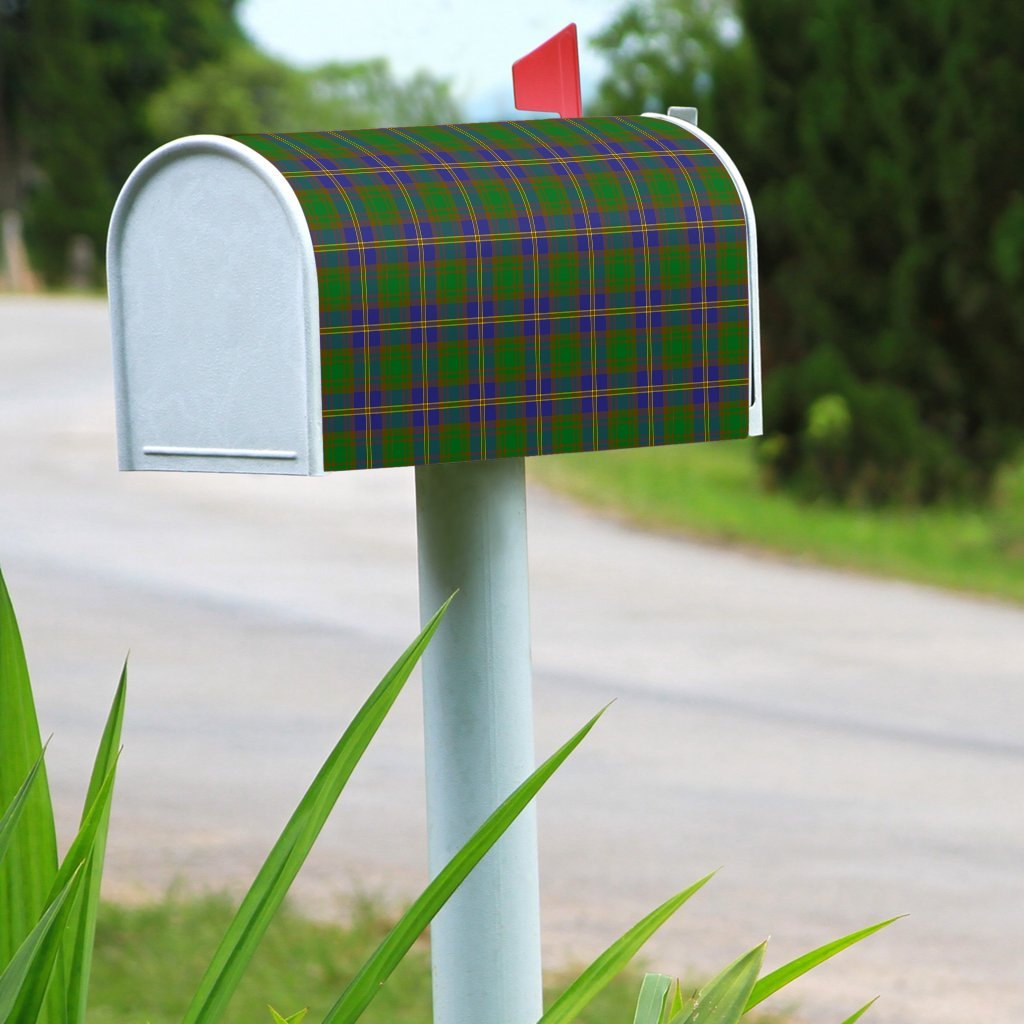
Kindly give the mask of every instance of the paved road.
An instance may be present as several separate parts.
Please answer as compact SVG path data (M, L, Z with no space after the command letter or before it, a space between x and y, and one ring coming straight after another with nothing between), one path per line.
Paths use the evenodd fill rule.
M882 582L631 531L536 491L531 494L531 548L539 748L548 751L612 696L620 699L540 801L546 946L552 962L585 958L654 903L712 867L725 870L651 948L660 969L711 968L772 933L772 963L843 931L901 911L913 916L800 984L801 1020L835 1021L878 992L878 1024L1020 1024L1024 1009L1024 610L896 583ZM124 897L159 892L174 879L236 888L247 879L344 722L417 627L412 480L407 471L337 474L320 480L116 474L105 306L96 301L0 299L0 558L18 606L36 680L59 810L70 830L92 748L125 650L132 647L130 707L110 854L109 892ZM401 700L326 831L298 887L306 904L328 914L344 891L361 888L400 898L424 879L420 706L414 684Z

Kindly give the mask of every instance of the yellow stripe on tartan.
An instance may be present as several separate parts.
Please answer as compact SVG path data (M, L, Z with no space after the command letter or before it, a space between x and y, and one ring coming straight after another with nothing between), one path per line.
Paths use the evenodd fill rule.
M597 377L595 267L593 241L594 236L591 227L591 220L585 197L576 176L569 167L567 161L556 153L552 143L545 143L521 122L509 122L510 126L521 132L553 153L555 161L563 166L576 191L585 220L584 230L588 245L590 332L592 398L593 405L591 414L592 444L595 451L598 447L598 418L596 414L596 393L594 389Z
M721 309L748 306L748 298L681 303L643 304L632 304L626 307L618 307L602 310L602 314L610 317L642 312L663 312L684 311L692 309ZM534 315L507 314L481 318L481 323L490 324L524 323L535 319ZM478 322L478 318L456 317L422 321L428 326L463 326ZM420 321L398 321L379 325L383 331L405 330L420 325ZM567 319L580 317L580 310L565 310L545 313L543 319ZM321 334L344 334L358 332L361 327L348 325L322 329Z
M599 397L619 397L647 393L648 387L635 387L605 388L599 389L597 393ZM658 385L653 389L655 393L675 393L702 389L704 385L698 382L681 382L676 384ZM497 396L489 400L489 405L508 405L523 404L535 401L533 396L514 395L510 396ZM478 403L472 399L452 399L433 403L436 409L454 409L469 408ZM552 401L592 397L592 390L556 392L544 397ZM413 411L419 408L415 403L397 403L378 407L380 413L403 413ZM324 410L324 417L339 417L359 415L358 410ZM745 386L749 384L749 376L727 379L720 382L721 386Z
M540 261L537 243L538 235L533 211L526 193L517 177L510 172L510 177L520 195L525 213L529 221L530 227L528 234L532 241L534 298L534 375L538 406L538 412L535 418L536 444L538 454L543 454L543 417L540 411L541 369L540 316ZM513 164L505 160L481 137L474 136L471 132L454 124L453 128L471 141L476 142L492 154L496 163L509 170ZM500 238L523 238L528 233L517 233L503 236L499 235L487 236L489 240ZM481 162L479 166L490 167L489 163Z
M543 166L550 164L549 158L523 158L503 161L507 167L520 166L525 167L535 165ZM491 167L491 161L470 161L468 162L450 162L447 166L452 169L473 169ZM436 165L424 164L410 164L408 165L396 165L395 169L407 172L436 170ZM660 151L645 150L640 152L620 154L625 157L640 158L651 158L665 155ZM315 177L319 172L306 170L280 172L287 178ZM579 161L605 161L609 159L606 154L583 154L572 159ZM688 155L711 155L713 151L705 146L686 151ZM346 174L362 174L377 173L377 169L363 167L345 171ZM449 125L445 127L461 130L464 126ZM359 134L358 130L344 133L349 136ZM508 125L514 122L503 122Z
M481 233L480 238L485 241L498 241L531 238L575 238L578 234L577 229L544 229L532 231L517 231ZM594 236L625 234L636 230L636 225L610 225L591 228ZM364 243L367 250L393 248L408 244L408 239L373 240ZM746 221L741 218L727 218L706 221L704 226L713 227L746 226ZM356 243L325 243L314 245L314 250L320 252L343 251L355 247ZM460 234L432 237L430 242L440 244L460 244L469 240L470 236ZM690 228L694 225L688 221L667 221L658 223L658 229ZM502 162L496 156L496 162Z
M361 145L352 138L353 133L330 132L341 141L348 143L371 159L377 160L381 167L389 172L406 200L416 233L416 237L420 253L419 267L420 289L420 305L421 313L425 313L426 305L426 268L424 254L424 241L420 223L414 202L396 170L389 167L372 151ZM420 406L423 412L423 464L430 464L429 437L430 430L429 417L430 402L429 397L428 364L425 331L425 325L420 328L425 332L421 339L421 380L423 388L423 401ZM367 403L369 403L369 393L367 393ZM417 411L413 408L408 411Z
M322 320L339 325L319 329L326 360L325 406L325 439L331 439L330 468L486 457L506 451L540 452L637 445L640 423L647 427L646 443L710 439L719 414L730 431L742 412L736 393L749 382L743 358L733 349L752 297L740 263L746 223L731 191L706 192L721 166L711 149L630 117L422 128L393 132L325 132L306 135L253 137L252 146L279 165L308 211L321 288ZM652 288L673 299L699 259L700 302L651 303ZM442 346L424 350L417 371L406 330L441 331ZM604 344L614 341L614 380L631 387L598 388L598 360ZM547 238L560 254L568 241L583 239L572 257L566 249L558 276L545 281ZM610 266L607 286L598 277L601 237L623 256ZM488 368L495 348L483 336L495 328L511 347L502 365ZM657 221L687 195L696 208L687 221ZM549 168L562 174L561 187L537 191L537 175ZM655 364L670 378L697 377L686 384L654 385ZM502 270L500 296L489 288L492 254ZM425 257L427 248L439 260L437 298L430 294L433 264ZM444 381L429 378L435 352L443 356ZM743 298L707 300L713 284ZM343 213L353 226L355 243L337 231ZM532 327L534 371L522 372ZM361 352L344 344L357 329L366 341ZM630 304L626 286L645 289L644 302ZM711 372L745 371L747 377L715 381ZM476 242L476 263L452 246ZM681 265L657 262L671 250L685 254ZM637 208L638 224L621 225L621 212ZM647 314L643 341L629 316ZM475 361L467 334L474 326L479 334ZM647 421L640 418L636 401L647 394ZM367 406L354 407L355 393L366 388ZM623 307L598 308L621 292ZM643 241L630 256L627 231ZM700 328L689 324L687 310L699 310ZM563 227L567 214L578 216L579 229ZM477 292L474 317L461 307ZM402 312L418 295L417 317ZM350 371L362 353L366 361L357 377ZM630 375L647 366L644 387ZM590 310L581 309L580 298L589 286ZM417 409L424 411L424 424L409 423ZM708 396L718 387L724 389L712 408ZM685 240L687 228L699 232L692 245ZM641 153L628 151L633 141L647 146ZM588 362L593 380L581 387ZM569 388L549 394L543 389L560 384ZM532 295L533 305L528 315L521 304ZM605 140L620 147L597 152ZM467 395L478 379L480 396ZM598 400L610 415L596 415ZM377 414L391 414L380 429ZM479 409L480 433L472 428ZM531 260L520 250L532 244ZM589 323L588 349L581 347ZM555 213L540 227L549 207Z
M352 204L344 189L338 182L331 171L326 168L318 157L311 152L306 151L285 136L272 133L268 133L271 137L320 166L343 200L353 223L354 229L361 238L362 228ZM368 399L371 387L368 335L364 335L364 378L367 400L364 414L366 418L366 452L367 468L373 468L373 459L371 437L371 423ZM364 326L368 318L368 300L365 259L363 255L364 250L359 248L360 279Z
M476 245L478 330L477 346L478 354L478 380L480 396L480 424L481 458L487 459L485 399L486 372L484 362L483 328L484 322L482 315L483 301L483 259L478 221L474 207L466 190L452 168L433 147L397 128L384 129L435 156L441 165L448 170L465 203L469 218L473 226Z
M644 294L649 305L650 298L650 252L647 222L642 198L634 178L625 162L625 158L615 154L630 185L637 203L637 209L640 217L644 258ZM651 316L649 312L645 315L645 337L648 404L647 412L648 430L648 443L652 442L654 434L653 392L651 388L653 373L652 335ZM571 126L584 132L599 143L607 145L584 124L577 121L570 121Z
M698 224L701 274L701 295L706 301L706 283L707 279L706 250L704 235L705 226L700 209L700 202L689 171L679 159L674 151L671 156L686 180L693 201ZM703 359L704 397L704 411L705 441L710 439L710 410L708 404L708 392L709 386L708 377L707 310L713 307L703 300L699 305L702 310L701 324ZM639 126L624 118L616 118L646 138L654 140L655 136L651 135Z

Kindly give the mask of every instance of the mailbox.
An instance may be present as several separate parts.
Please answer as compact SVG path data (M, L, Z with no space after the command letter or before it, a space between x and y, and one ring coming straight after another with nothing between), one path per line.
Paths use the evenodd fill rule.
M415 465L420 607L424 621L460 590L423 657L423 691L430 867L435 876L494 808L495 797L519 786L534 764L524 456L738 438L761 432L756 239L750 198L731 160L682 107L663 115L590 118L581 115L576 29L571 24L513 65L513 92L519 109L557 111L561 119L374 130L184 138L154 151L130 176L113 210L108 251L120 465L123 469L315 474L330 470ZM535 823L528 810L436 917L431 931L434 1021L535 1022L543 1010Z
M422 464L737 438L761 432L755 226L749 195L731 160L714 140L683 118L651 114L374 130L184 138L156 150L135 169L119 197L111 225L108 256L121 469L316 474L329 470Z

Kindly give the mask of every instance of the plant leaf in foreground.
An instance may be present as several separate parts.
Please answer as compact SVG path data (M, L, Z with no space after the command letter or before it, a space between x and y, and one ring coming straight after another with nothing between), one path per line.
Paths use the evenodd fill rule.
M603 711L596 715L537 769L491 814L474 834L435 877L407 910L363 966L324 1018L323 1024L352 1024L363 1012L427 925L470 872L531 801L541 788L595 725Z
M437 629L450 602L450 597L392 667L363 705L323 765L262 866L212 959L184 1016L183 1024L215 1024L235 991L248 964L348 780Z
M112 776L119 756L127 686L127 660L123 668L95 758L82 815L81 827L85 828L90 815L100 808L91 855L85 865L81 899L69 927L65 945L65 961L67 965L67 1024L85 1024L87 1001L109 821L112 793L105 793L105 781Z
M685 1016L674 1018L672 1024L736 1024L745 1012L745 1007L751 991L755 983L762 964L766 943L762 943L732 963L706 985L699 990Z
M8 963L35 926L48 903L48 897L57 869L57 848L52 808L45 766L38 768L38 776L25 801L18 828L10 841L5 858L0 865L0 964ZM0 573L0 752L0 806L8 807L43 751L20 631L2 573ZM63 1024L59 1014L62 1007L53 1005L44 1024Z
M291 1015L286 1018L281 1016L273 1007L268 1007L272 1017L273 1024L301 1024L308 1012L308 1008L305 1008Z
M713 873L706 876L662 904L622 935L582 972L563 992L541 1018L538 1024L566 1024L574 1019L611 980L622 970L645 943L675 912L713 877Z
M646 973L643 979L635 1013L634 1024L661 1024L664 1009L672 978L666 975L654 973Z
M684 1007L684 1002L682 988L680 981L677 978L674 988L670 1003L667 1009L666 1016L667 1020L671 1020L682 1012Z
M73 878L77 878L76 893L81 891L85 875L85 868L95 848L101 825L108 817L116 769L112 767L103 781L94 802L87 812L82 825L60 865L50 896L50 902L55 901ZM50 970L35 973L27 981L17 1009L18 1020L35 1024L40 1009L29 1011L25 1008L42 1008L48 985L50 993L48 1011L55 1002L58 1012L66 1017L68 990L64 982L65 967L62 951L65 933L71 929L62 927L53 955L57 964L61 983L49 986ZM68 908L66 916L70 919L78 901Z
M849 947L888 926L901 917L895 917L854 932L817 948L793 960L759 979L752 992L746 1007L748 1011L797 978Z
M42 765L44 754L41 753L32 767L24 781L0 819L0 862L2 862L6 853L18 821L27 801L28 795Z
M875 997L849 1017L842 1024L856 1024L864 1015L877 1001L878 997Z
M15 953L0 977L0 1024L7 1024L17 1004L17 1021L36 1022L41 1008L41 1003L58 954L67 920L81 886L82 876L80 871L75 873L64 888L45 910L34 927Z

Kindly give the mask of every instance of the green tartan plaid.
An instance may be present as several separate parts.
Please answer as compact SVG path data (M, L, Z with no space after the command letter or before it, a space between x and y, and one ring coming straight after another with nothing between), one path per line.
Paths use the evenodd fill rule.
M365 468L655 445L743 437L748 434L750 337L747 226L738 190L718 157L695 135L669 122L636 116L238 137L286 176L308 220L318 269L325 470Z

